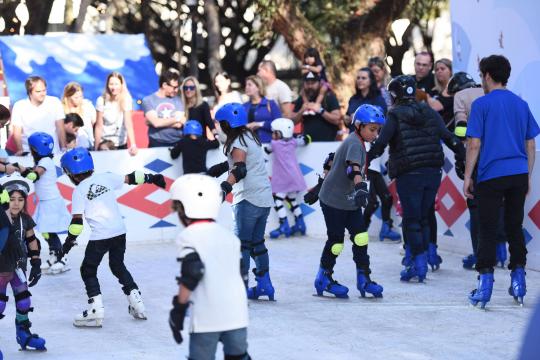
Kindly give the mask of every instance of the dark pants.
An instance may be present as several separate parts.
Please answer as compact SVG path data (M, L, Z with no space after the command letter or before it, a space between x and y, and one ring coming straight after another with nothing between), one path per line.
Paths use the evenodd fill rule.
M412 255L415 256L426 251L431 238L430 215L430 210L434 205L435 197L439 187L441 179L441 170L437 168L420 168L398 176L396 180L397 189L403 211L403 233L407 243L410 247Z
M320 204L324 217L327 229L327 233L328 239L323 250L321 258L321 267L326 270L332 270L335 265L337 257L343 248L344 244L345 228L349 233L352 244L353 259L356 265L357 269L363 269L369 275L369 256L367 252L368 238L367 230L363 223L362 209L352 210L345 210L339 209L326 205L321 200Z
M104 255L109 252L109 266L113 274L122 286L123 293L127 295L134 289L139 289L131 275L124 265L124 256L126 248L126 235L124 234L109 239L101 240L95 240L89 241L86 249L84 258L80 269L82 278L85 284L87 294L89 298L101 294L99 282L97 276L97 270L101 262Z
M476 195L478 202L479 226L478 258L476 265L476 269L482 272L491 271L496 264L496 244L501 239L497 235L500 224L500 210L504 202L504 231L509 244L510 258L509 269L514 269L517 265L525 266L527 250L522 230L522 224L524 216L524 206L526 194L528 190L528 174L501 177L477 183Z
M56 233L48 233L45 237L46 242L47 242L49 247L49 251L52 251L56 254L60 253L61 249L62 249L62 245L61 241Z
M429 216L430 236L430 243L437 244L437 223L435 207L434 205L430 208L429 212Z
M371 217L377 209L379 205L377 197L381 200L381 214L383 222L391 222L390 213L393 201L392 196L389 191L383 177L378 171L368 170L368 179L370 182L370 192L368 202L364 212L364 222L367 228L369 228Z
M159 147L174 147L175 143L172 144L163 142L150 138L149 139L148 148Z

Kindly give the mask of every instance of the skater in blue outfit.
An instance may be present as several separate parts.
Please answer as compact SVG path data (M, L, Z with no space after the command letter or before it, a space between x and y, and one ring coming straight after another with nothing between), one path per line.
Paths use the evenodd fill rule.
M363 298L366 292L371 294L375 297L382 297L383 287L370 279L370 262L367 250L369 238L363 218L362 208L366 206L369 196L368 184L365 182L367 174L367 164L365 143L374 141L385 120L383 113L379 108L365 103L357 109L353 116L353 121L356 131L348 137L336 150L331 167L325 177L319 193L320 202L326 224L328 237L321 256L320 267L314 283L317 295L321 296L325 291L339 298L348 298L348 288L334 280L332 275L336 260L343 249L345 228L349 233L352 244L353 259L356 265L357 277L357 287Z
M32 325L27 314L32 311L31 302L31 294L27 288L36 285L41 276L40 244L33 231L35 224L32 219L25 211L27 195L29 191L29 185L21 179L4 182L4 187L0 186L1 198L10 204L6 212L4 202L0 208L0 319L4 317L3 313L9 298L6 294L9 283L14 295L16 310L15 324L16 328L16 339L22 350L45 350L45 340L36 334L31 333L30 329ZM27 279L26 274L27 258L30 258L30 271Z

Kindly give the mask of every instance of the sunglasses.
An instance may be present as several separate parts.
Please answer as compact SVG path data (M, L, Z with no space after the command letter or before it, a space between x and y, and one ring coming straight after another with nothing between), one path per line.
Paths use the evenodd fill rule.
M196 86L192 85L192 86L185 85L187 86L183 86L183 90L186 91L194 91L196 90Z
M166 85L174 89L175 90L176 90L180 87L178 85L174 86L168 83L166 83Z

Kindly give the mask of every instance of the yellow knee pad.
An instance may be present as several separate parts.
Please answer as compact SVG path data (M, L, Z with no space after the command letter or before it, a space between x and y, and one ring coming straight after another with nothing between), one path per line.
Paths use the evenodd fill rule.
M338 256L342 251L344 247L344 244L342 243L336 243L331 246L331 251L333 255Z
M43 233L42 234L43 238L46 240L48 240L50 236L49 237L49 233L45 233L47 232Z
M354 244L358 246L367 246L369 241L369 237L368 232L361 232L363 233L359 233L354 236Z

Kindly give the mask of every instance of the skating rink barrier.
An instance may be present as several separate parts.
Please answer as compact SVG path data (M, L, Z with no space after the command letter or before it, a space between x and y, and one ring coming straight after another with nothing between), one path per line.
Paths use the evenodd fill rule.
M133 242L156 241L168 241L174 239L181 226L175 214L171 212L168 192L153 185L131 186L125 184L118 194L118 200L128 231L128 241ZM462 181L455 175L452 152L445 148L446 157L441 185L438 193L439 207L437 214L439 242L440 248L465 255L471 252L469 229L469 217L465 200L462 194ZM126 151L93 152L93 157L97 173L107 171L123 174L136 170L162 174L167 180L167 190L174 180L182 174L182 159L172 160L166 148L140 149L138 154L132 158ZM540 180L540 164L535 167L532 181L533 187L527 198L525 206L524 231L528 249L528 267L540 271L540 188L536 185ZM322 172L322 162L329 152L335 151L339 142L313 143L306 147L297 149L298 160L309 188L317 183L317 174ZM312 206L302 204L302 210L304 214L309 234L323 238L326 232L323 216L318 203ZM71 195L74 187L58 166L57 168L59 189L66 202L67 209L71 211ZM219 221L232 227L232 214L229 202L225 202L220 212ZM221 150L213 150L208 153L207 166L226 160ZM370 234L376 236L381 227L379 209L370 226ZM267 226L267 233L278 225L276 212L272 209ZM26 166L33 165L30 157L20 158L12 157L11 162L17 161ZM33 193L29 198L28 211L34 213L36 199ZM399 228L401 220L393 208L394 225ZM84 243L88 237L88 226L81 236L79 242ZM271 176L271 156L268 156L267 168ZM389 181L389 190L395 194L395 184ZM226 179L224 174L218 181ZM59 157L54 159L59 165ZM540 158L539 150L536 158Z

